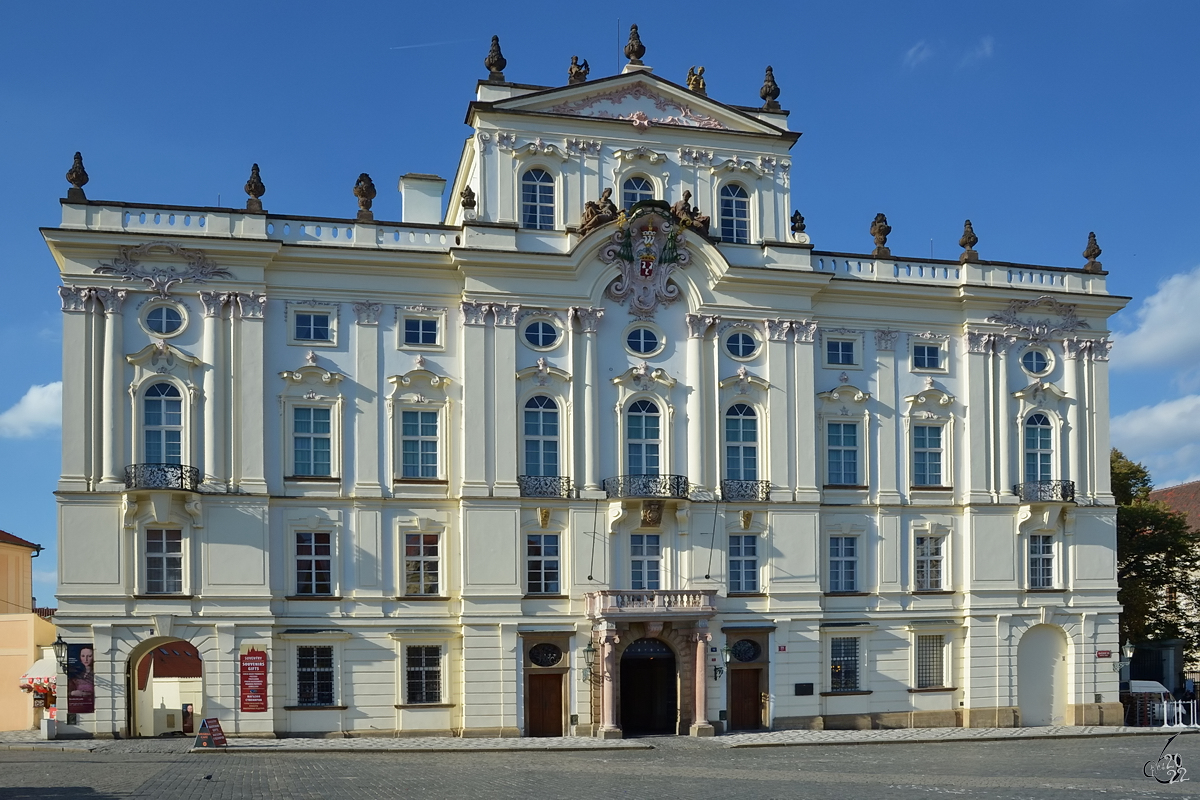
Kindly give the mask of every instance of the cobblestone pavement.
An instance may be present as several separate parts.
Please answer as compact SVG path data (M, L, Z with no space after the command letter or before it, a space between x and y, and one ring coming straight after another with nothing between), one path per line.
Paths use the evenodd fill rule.
M1085 736L1157 736L1174 733L1198 733L1197 729L1171 729L1106 726L1048 726L1027 728L916 728L873 730L834 730L812 731L797 730L725 735L715 740L729 747L767 747L793 745L818 745L905 742L933 742L1063 738Z
M907 800L942 795L984 800L1091 800L1098 797L1150 800L1199 796L1196 781L1167 786L1143 775L1144 763L1156 761L1170 737L1164 734L1130 737L1083 737L894 744L888 747L830 746L811 748L729 748L712 741L668 737L639 740L654 748L585 752L574 751L361 753L347 751L201 754L127 751L117 746L140 742L113 742L92 752L0 751L0 799L40 798L209 800L231 798L330 798L504 798L554 794L582 800L624 798L762 798ZM1184 767L1200 771L1200 736L1178 736L1167 751L1178 754ZM155 740L159 746L180 746L180 741Z

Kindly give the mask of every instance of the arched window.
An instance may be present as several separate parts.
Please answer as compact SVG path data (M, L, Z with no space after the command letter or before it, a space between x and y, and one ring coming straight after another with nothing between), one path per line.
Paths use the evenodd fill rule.
M182 399L179 391L173 384L162 382L151 385L146 392L143 400L144 464L182 464Z
M624 182L622 196L624 209L629 209L635 204L644 200L654 199L654 191L653 186L649 180L639 175L628 179Z
M749 243L749 198L745 189L737 184L729 184L721 188L720 195L720 233L722 241L736 243Z
M627 422L628 475L659 475L661 467L660 458L661 439L660 428L660 413L657 405L647 400L638 400L629 407Z
M1047 415L1036 412L1027 418L1025 433L1025 482L1052 481L1052 427Z
M755 410L746 404L735 404L727 411L725 421L726 455L726 480L757 480L757 420Z
M545 396L535 396L527 401L524 408L525 475L534 476L559 477L559 411L554 400Z
M522 227L540 230L551 230L554 226L554 182L552 176L544 170L535 168L525 172L522 178Z

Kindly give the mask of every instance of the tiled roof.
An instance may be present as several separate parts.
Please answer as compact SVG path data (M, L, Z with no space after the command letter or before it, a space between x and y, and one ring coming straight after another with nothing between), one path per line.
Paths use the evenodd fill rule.
M41 549L40 545L27 541L0 529L0 543L17 545L37 549Z
M1185 513L1188 518L1189 526L1194 530L1200 530L1200 480L1168 488L1156 490L1150 493L1149 498L1154 501L1163 502L1175 511Z

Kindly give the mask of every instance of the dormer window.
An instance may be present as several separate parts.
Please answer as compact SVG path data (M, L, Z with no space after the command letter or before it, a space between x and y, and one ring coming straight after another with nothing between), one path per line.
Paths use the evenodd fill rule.
M525 172L522 178L522 227L540 230L552 230L554 226L554 181L551 175L543 169L535 168Z
M639 175L628 179L623 183L622 192L623 208L628 209L637 203L646 200L654 199L654 188L649 180Z
M749 243L749 198L745 189L737 184L729 184L721 188L720 195L720 233L722 241L727 242L745 244Z

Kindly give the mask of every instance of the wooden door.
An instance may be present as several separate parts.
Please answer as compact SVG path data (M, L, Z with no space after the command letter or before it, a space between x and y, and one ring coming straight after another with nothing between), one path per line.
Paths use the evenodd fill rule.
M563 678L561 674L541 674L533 673L528 676L529 680L528 687L527 735L531 737L563 737L563 697L562 692Z
M761 669L736 669L730 671L730 710L729 721L731 730L756 730L762 728L761 713L761 700L760 689Z

